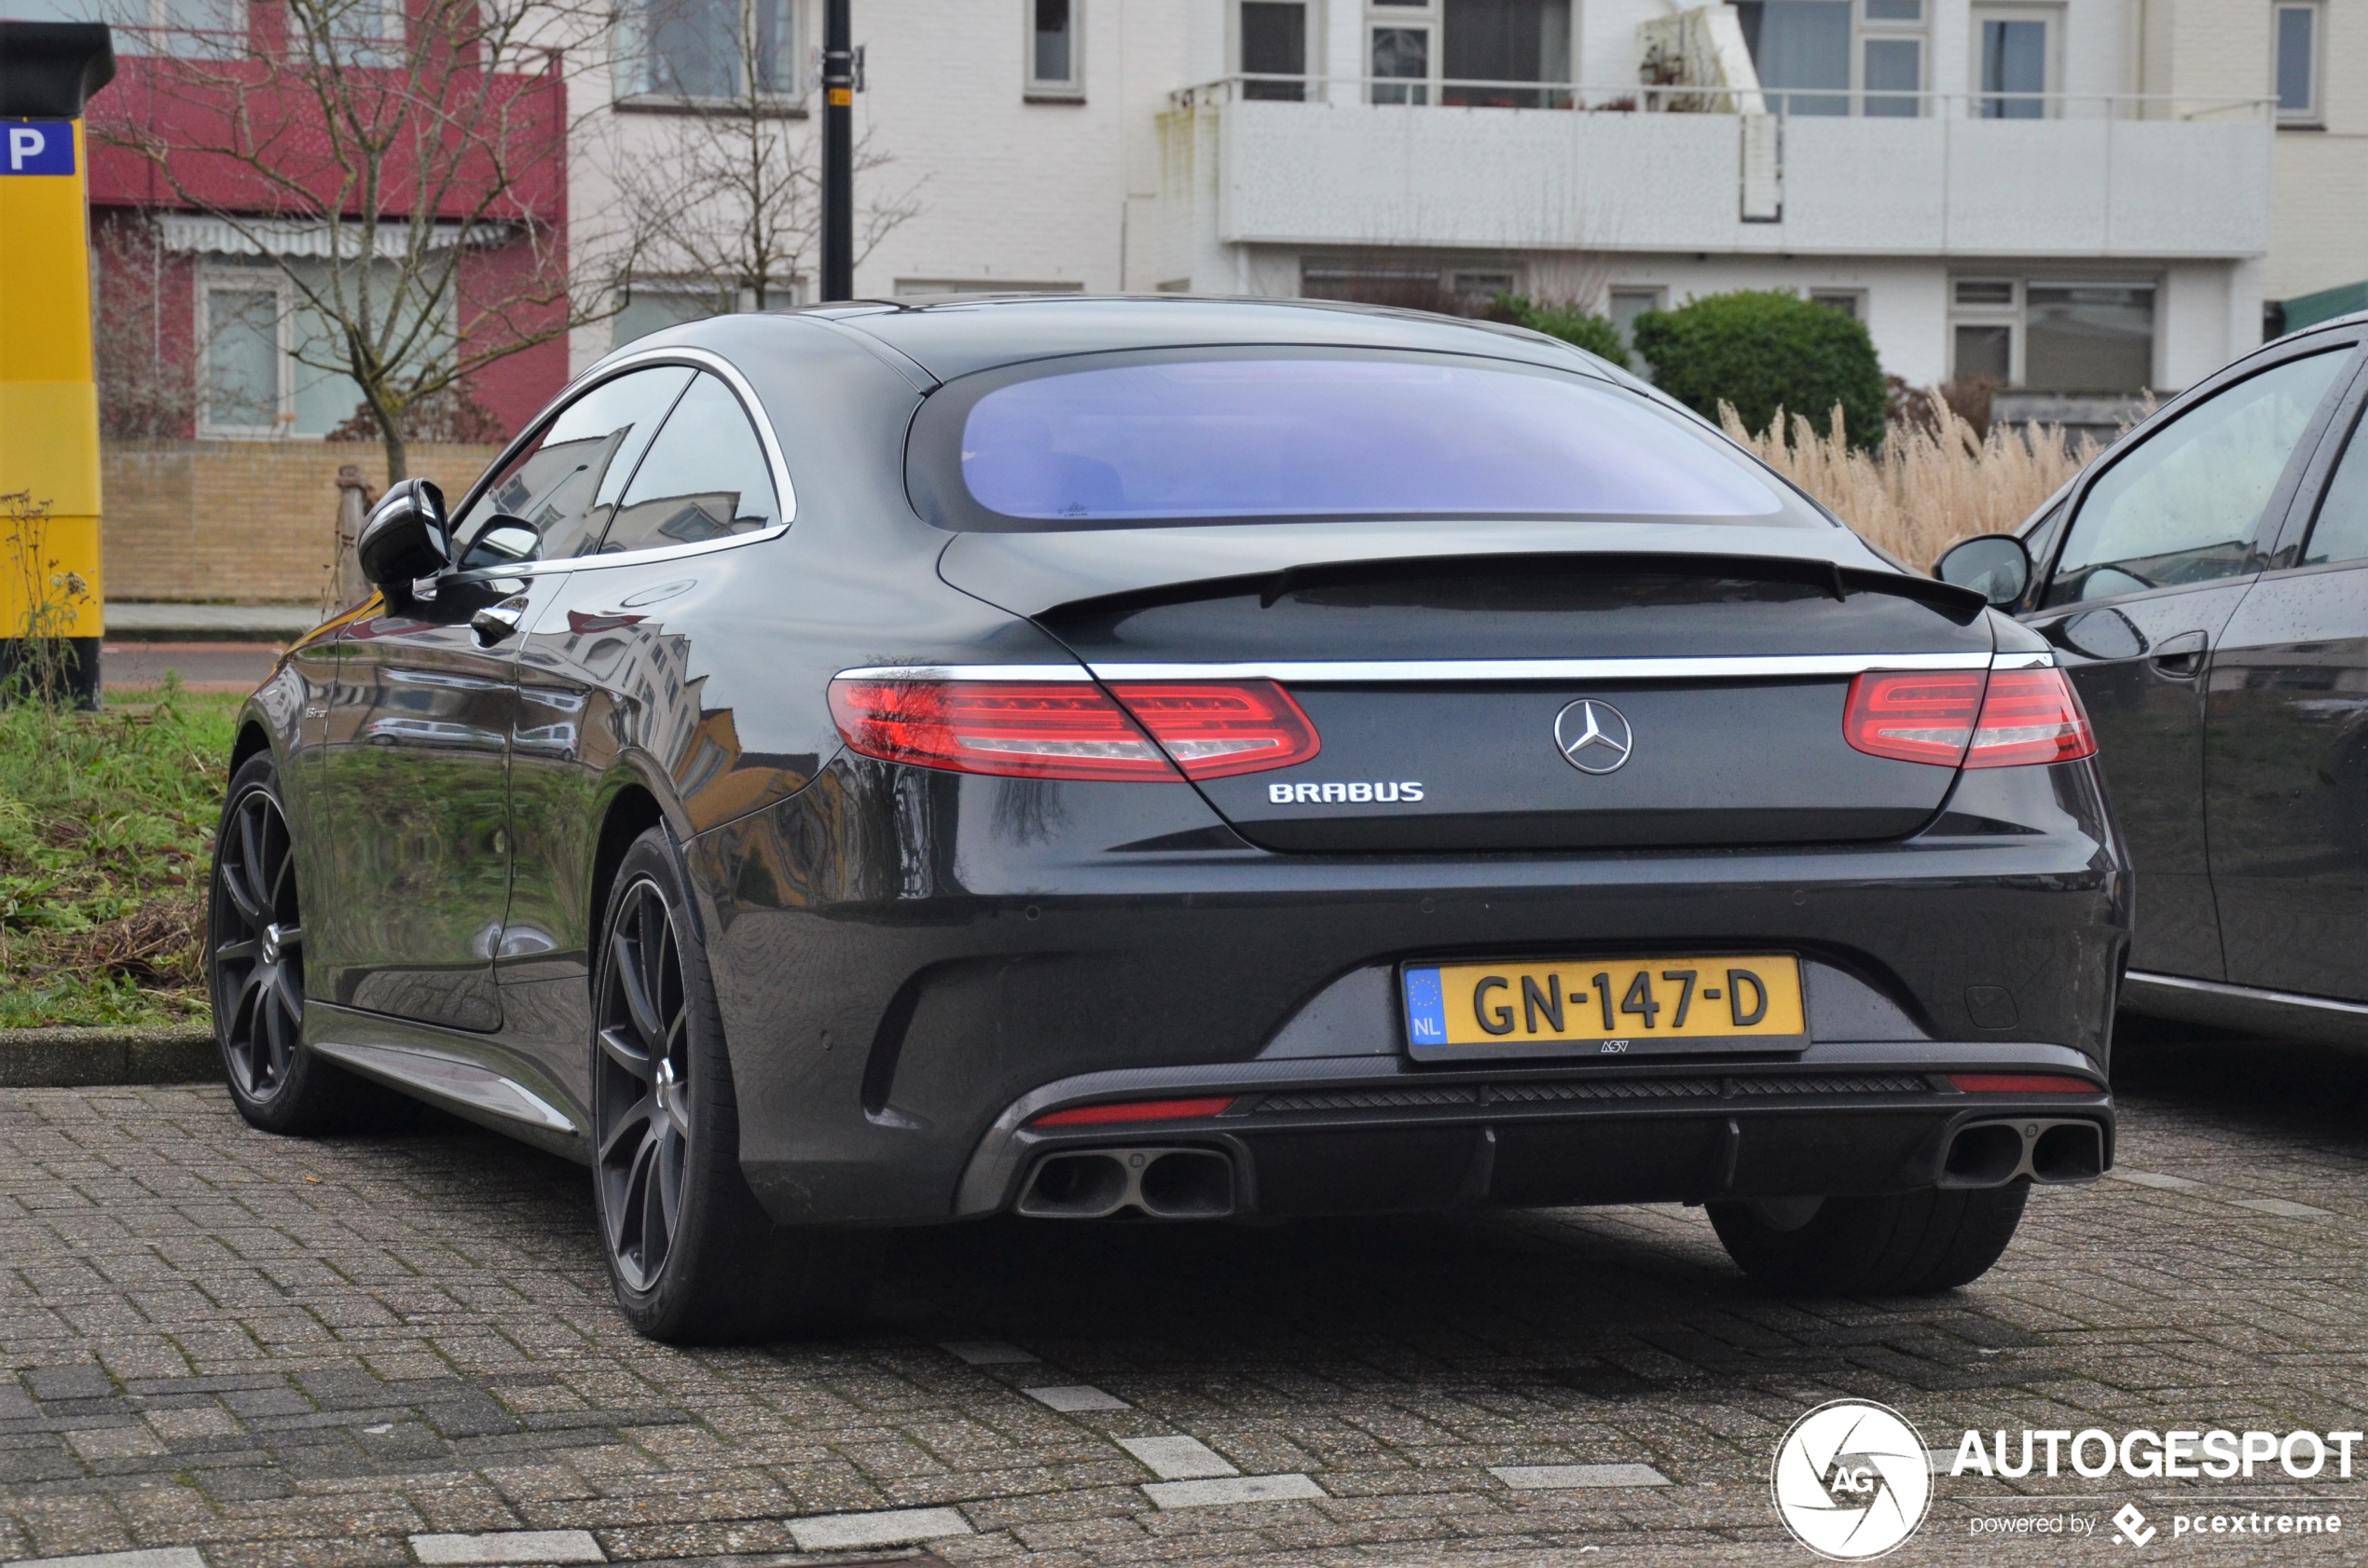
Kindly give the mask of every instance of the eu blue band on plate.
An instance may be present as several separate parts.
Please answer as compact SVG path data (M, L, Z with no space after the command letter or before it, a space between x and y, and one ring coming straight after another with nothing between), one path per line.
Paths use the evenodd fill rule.
M1410 1039L1416 1045L1444 1045L1448 1042L1446 1011L1439 970L1436 969L1410 969L1403 973Z

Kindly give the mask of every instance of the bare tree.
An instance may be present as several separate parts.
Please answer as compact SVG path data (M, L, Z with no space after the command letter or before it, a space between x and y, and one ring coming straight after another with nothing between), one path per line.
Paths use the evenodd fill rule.
M613 311L605 292L571 287L565 236L566 61L570 48L597 40L608 20L598 0L280 0L241 33L210 34L93 103L95 132L146 158L179 203L217 220L283 279L300 328L286 337L299 364L351 377L383 444L390 483L406 476L409 415L489 365Z
M628 294L636 281L686 283L730 297L730 306L761 310L794 301L793 287L819 244L819 137L807 123L786 113L781 49L765 33L761 6L741 5L730 58L707 62L729 84L729 95L716 94L713 82L697 97L685 96L685 112L637 126L632 147L612 151L620 206L616 227L632 241L621 266L613 257L608 271ZM921 212L919 180L884 196L870 179L894 162L865 134L855 148L854 164L863 199L858 208L855 253L859 263L891 231Z

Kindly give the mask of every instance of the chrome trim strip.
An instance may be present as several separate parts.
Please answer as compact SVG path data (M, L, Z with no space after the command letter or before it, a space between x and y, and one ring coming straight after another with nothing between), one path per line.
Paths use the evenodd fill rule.
M1083 681L1093 679L1090 671L1082 665L1007 665L900 666L854 667L838 671L837 680L916 681Z
M1646 658L1260 662L1192 664L978 665L864 667L839 671L839 678L887 681L1133 681L1262 679L1299 683L1360 684L1531 681L1623 681L1707 679L1775 679L1854 675L1872 670L1937 670L2015 669L2053 667L2052 653L1942 653Z
M1990 653L1900 653L1624 658L1280 662L1210 664L1095 664L1090 668L1098 679L1125 681L1265 679L1285 682L1349 684L1545 681L1577 681L1804 678L1854 675L1870 670L1987 669L1994 657Z
M2368 1004L2226 983L2133 970L2126 972L2125 983L2201 994L2237 1001L2294 1008L2340 1016L2368 1020Z
M654 364L684 364L713 372L733 391L758 433L783 510L782 522L750 534L657 548L525 563L483 571L466 576L533 576L668 560L756 543L781 536L793 524L797 510L796 495L775 430L755 389L734 364L711 351L693 347L652 348L606 362L563 391L545 414L621 375ZM540 416L525 434L502 452L479 481L498 472L539 435L548 420ZM475 498L476 485L463 498L463 508Z
M475 1062L439 1052L384 1045L316 1040L307 1043L307 1049L414 1092L549 1131L576 1135L579 1130L568 1117L522 1085Z

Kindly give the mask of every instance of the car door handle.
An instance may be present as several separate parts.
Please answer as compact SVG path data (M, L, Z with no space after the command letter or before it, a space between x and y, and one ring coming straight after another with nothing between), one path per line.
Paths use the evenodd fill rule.
M512 600L480 609L472 616L470 624L481 646L490 647L516 634L522 623L526 606L522 600Z
M2158 642L2150 655L2150 662L2157 671L2172 679L2192 680L2202 670L2208 647L2208 638L2204 632L2196 630L2180 634Z

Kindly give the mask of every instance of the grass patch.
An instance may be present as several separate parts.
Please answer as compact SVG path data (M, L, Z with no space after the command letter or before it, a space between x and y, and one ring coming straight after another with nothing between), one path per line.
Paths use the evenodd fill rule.
M0 1027L202 1023L210 1019L201 963L205 890L240 696L186 693L172 683L154 691L110 693L106 710L93 715L59 711L35 703L0 707Z

